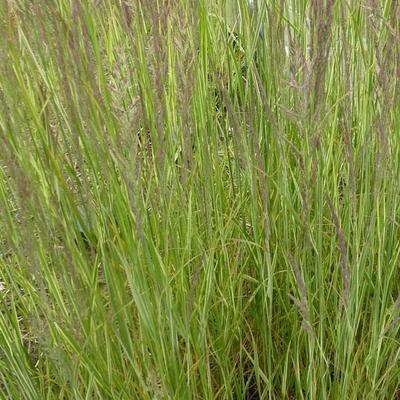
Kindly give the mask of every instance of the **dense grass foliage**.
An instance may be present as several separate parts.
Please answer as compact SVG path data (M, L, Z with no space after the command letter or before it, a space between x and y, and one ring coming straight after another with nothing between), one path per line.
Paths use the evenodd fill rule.
M265 2L188 0L0 0L0 395L6 399L395 399L400 397L400 9L398 1L270 0Z

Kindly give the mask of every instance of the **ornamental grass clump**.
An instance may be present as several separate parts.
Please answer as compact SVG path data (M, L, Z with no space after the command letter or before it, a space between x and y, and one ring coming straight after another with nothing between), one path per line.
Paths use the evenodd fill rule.
M400 187L397 183L400 175L400 8L396 1L349 1L147 0L0 1L0 291L0 399L397 399L400 395Z

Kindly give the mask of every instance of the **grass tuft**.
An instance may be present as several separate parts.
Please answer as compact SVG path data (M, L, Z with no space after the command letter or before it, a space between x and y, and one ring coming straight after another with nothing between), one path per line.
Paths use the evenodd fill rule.
M395 399L400 397L400 185L396 184L400 175L400 7L396 1L349 1L147 0L0 1L0 329L0 399Z

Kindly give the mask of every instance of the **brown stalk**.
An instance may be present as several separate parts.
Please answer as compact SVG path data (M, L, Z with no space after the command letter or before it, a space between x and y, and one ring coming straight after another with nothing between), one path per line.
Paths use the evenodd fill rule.
M377 66L377 82L376 95L380 104L380 110L377 114L374 122L374 126L378 134L378 146L375 163L374 192L374 197L378 196L381 183L387 169L390 159L391 152L390 141L388 135L392 123L391 112L396 106L396 97L398 94L398 80L392 78L400 75L399 66L400 66L399 43L399 38L396 32L396 25L400 16L400 7L398 2L392 2L390 12L391 18L388 22L384 17L382 8L380 4L377 0L370 0L369 5L369 18L373 26L374 44ZM385 29L387 36L386 42L382 46L382 39Z
M313 335L313 332L311 322L308 302L307 297L307 289L299 266L297 262L291 254L289 254L289 260L292 267L295 275L296 281L300 294L301 298L300 300L290 294L289 296L299 309L302 315L303 319L303 326L309 334Z
M311 37L311 45L310 50L311 64L310 75L307 79L308 83L308 106L312 115L312 142L314 151L319 144L321 139L322 126L318 123L322 108L325 95L325 75L329 60L330 42L330 37L333 18L333 7L336 0L319 1L321 0L312 0L310 6L310 19L312 36ZM311 103L311 93L313 98Z

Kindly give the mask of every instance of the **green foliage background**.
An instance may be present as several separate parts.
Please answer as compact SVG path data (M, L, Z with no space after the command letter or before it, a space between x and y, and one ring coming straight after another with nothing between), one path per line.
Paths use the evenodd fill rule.
M400 7L396 1L268 0L250 9L246 1L166 0L43 0L35 1L1 0L0 11L0 397L7 399L396 399L400 394L400 260L399 155L400 145Z

